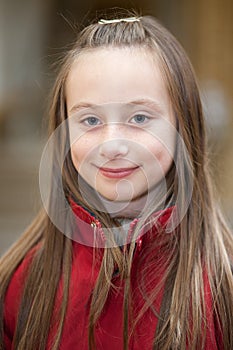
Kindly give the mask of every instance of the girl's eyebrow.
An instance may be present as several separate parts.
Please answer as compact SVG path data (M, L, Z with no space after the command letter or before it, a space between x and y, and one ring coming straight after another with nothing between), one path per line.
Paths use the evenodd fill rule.
M162 112L162 108L161 104L156 101L152 99L146 98L147 99L143 98L144 99L133 100L135 101L130 101L129 104L141 105L144 106L152 108L158 111L158 112Z
M134 101L122 102L113 102L114 104L131 105L140 105L148 107L155 109L159 112L162 112L162 109L160 104L156 101L152 99L146 98L141 98L143 99L132 100ZM82 109L87 108L95 108L106 104L95 104L87 102L80 102L73 106L69 112L76 112Z
M76 112L80 110L80 109L87 108L92 108L98 105L86 102L81 102L73 106L69 112Z

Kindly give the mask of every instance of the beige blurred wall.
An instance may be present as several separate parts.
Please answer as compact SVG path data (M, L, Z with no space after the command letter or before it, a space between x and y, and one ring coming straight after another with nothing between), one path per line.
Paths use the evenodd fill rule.
M233 2L230 0L219 1L221 0L208 0L202 1L198 0L198 24L196 27L197 47L197 51L195 59L195 65L201 81L211 83L215 86L216 90L219 89L224 97L222 102L225 106L225 112L222 108L222 117L220 112L219 118L225 119L225 126L223 135L219 130L219 139L216 138L217 147L213 159L216 163L217 183L224 207L231 221L233 218L233 58Z
M207 120L207 128L209 137L210 149L210 155L212 162L212 171L216 186L216 190L219 195L219 199L222 204L225 213L233 226L233 112L233 14L233 2L230 0L198 0L194 1L190 0L182 0L170 1L166 0L159 2L160 16L166 24L178 38L188 53L195 70L202 94L204 109Z
M0 255L23 231L37 211L40 205L38 178L38 172L40 157L45 141L45 131L41 120L46 118L46 109L50 87L54 79L54 71L53 62L57 61L68 46L75 38L77 30L87 23L88 16L94 17L96 12L113 6L132 8L132 1L87 0L83 3L73 0L24 0L17 2L10 0L1 0L0 5L0 170ZM188 53L195 68L202 93L207 116L213 164L213 171L225 213L232 222L233 200L233 109L232 105L233 77L233 65L232 61L233 47L232 41L233 33L233 2L229 0L173 0L146 0L142 1L134 0L134 7L141 13L154 15L173 32L183 45Z

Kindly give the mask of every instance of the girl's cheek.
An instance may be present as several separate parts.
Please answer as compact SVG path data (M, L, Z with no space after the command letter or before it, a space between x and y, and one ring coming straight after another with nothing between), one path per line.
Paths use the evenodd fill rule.
M169 169L173 162L174 158L175 146L174 144L168 145L166 145L157 140L153 143L153 147L152 145L149 150L152 157L151 162L155 164L159 165L164 174L165 175Z
M97 146L93 144L89 138L85 138L83 137L78 140L72 144L71 149L71 157L74 165L77 171L81 170L91 159L92 158L96 156L96 151L95 151Z
M77 171L79 171L80 164L82 164L84 159L85 159L85 153L83 149L84 148L79 146L82 146L77 142L71 146L71 157L74 165Z

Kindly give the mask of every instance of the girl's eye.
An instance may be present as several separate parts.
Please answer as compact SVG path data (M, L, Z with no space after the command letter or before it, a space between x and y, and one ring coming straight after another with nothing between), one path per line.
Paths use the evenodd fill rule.
M85 124L89 126L95 126L100 124L101 123L99 119L93 116L89 117L87 117L84 121Z
M135 115L132 119L133 122L137 124L141 124L147 121L148 121L149 117L145 116L147 115L140 114L136 114L138 115Z

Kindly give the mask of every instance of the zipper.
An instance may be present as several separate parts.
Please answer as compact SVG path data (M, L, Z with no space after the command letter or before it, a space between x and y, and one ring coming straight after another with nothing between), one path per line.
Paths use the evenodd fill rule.
M97 239L96 235L98 234L96 233L100 234L101 238L103 242L106 242L106 238L101 224L99 220L93 220L90 225L93 229L95 238L95 240ZM136 217L130 224L129 230L128 230L127 234L127 238L126 243L123 248L123 249L127 249L127 247L133 237L133 233L136 225L139 221L138 217L137 219ZM143 232L141 232L141 234L137 237L135 251L139 251L140 252L142 248L142 240Z

